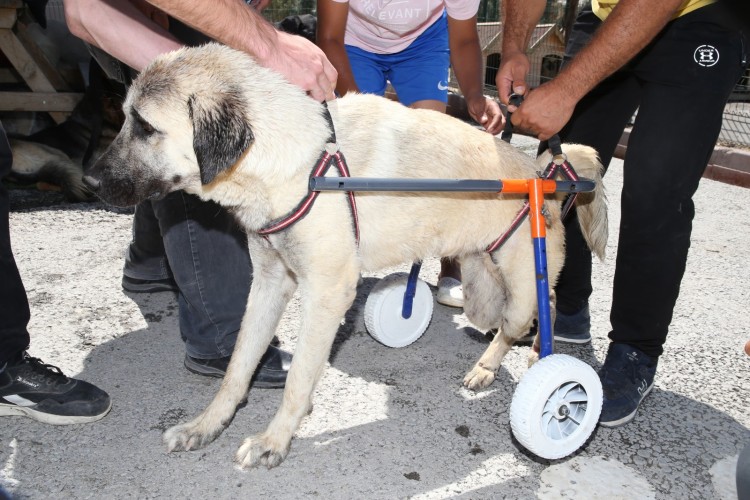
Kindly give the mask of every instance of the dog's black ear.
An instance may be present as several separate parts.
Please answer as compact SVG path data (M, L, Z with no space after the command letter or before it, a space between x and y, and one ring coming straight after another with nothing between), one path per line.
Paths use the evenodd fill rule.
M217 98L206 99L192 94L188 101L189 112L193 127L193 145L200 171L202 185L208 184L220 173L236 163L253 141L254 137L251 129L242 112L241 100L237 95L229 94L223 94Z

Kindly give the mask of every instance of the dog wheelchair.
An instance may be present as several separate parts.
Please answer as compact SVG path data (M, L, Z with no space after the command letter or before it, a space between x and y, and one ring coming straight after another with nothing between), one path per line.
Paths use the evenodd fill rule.
M602 386L597 373L588 364L569 355L553 353L554 341L551 322L549 285L547 268L545 212L543 205L546 194L558 192L571 193L563 209L563 217L571 207L578 193L594 191L594 181L578 177L562 152L559 139L555 136L550 141L553 160L538 178L489 180L401 179L314 176L310 178L310 192L345 191L350 193L360 191L462 192L485 192L527 194L528 200L512 227L493 244L496 249L512 234L528 214L530 218L532 242L534 249L540 349L539 360L524 373L515 389L510 408L510 423L513 434L519 443L535 455L548 460L563 458L575 452L588 441L598 422L603 400ZM433 298L429 286L418 277L421 263L414 263L409 273L395 273L385 277L374 286L367 299L364 313L367 330L375 339L389 347L403 347L416 341L427 329L433 314ZM509 115L502 138L509 142L511 133ZM561 173L568 180L554 180Z

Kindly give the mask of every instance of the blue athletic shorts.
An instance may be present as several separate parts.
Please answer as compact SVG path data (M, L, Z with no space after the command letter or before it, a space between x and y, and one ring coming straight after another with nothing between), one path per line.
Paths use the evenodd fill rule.
M350 45L345 46L355 80L360 92L384 95L389 80L392 85L401 103L407 106L416 101L425 100L435 100L447 103L448 73L450 58L448 39L447 16L445 14L403 50L392 54L379 54L368 52Z

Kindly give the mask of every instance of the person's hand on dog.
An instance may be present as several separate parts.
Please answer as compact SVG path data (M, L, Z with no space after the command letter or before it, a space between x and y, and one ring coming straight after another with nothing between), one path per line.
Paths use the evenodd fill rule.
M519 107L512 113L511 120L512 124L519 129L528 131L544 142L562 129L571 117L577 102L572 93L565 90L558 80L551 80L528 93Z
M497 102L493 99L480 94L472 96L465 96L468 112L475 121L484 127L487 132L493 135L500 133L503 127L505 120L503 115Z
M268 5L270 0L222 2L220 8L213 2L206 0L195 2L185 2L181 0L145 0L150 4L203 33L214 40L253 55L262 65L280 73L290 82L300 87L318 101L322 101L334 90L338 75L335 69L321 49L305 38L276 30L259 12ZM125 51L140 54L148 63L158 54L166 51L166 47L147 43L154 38L172 36L145 25L127 15L121 17L126 19L136 40L146 41L145 45L136 49L132 47ZM133 65L129 60L123 59L122 46L128 46L120 43L101 48L140 71L146 64ZM74 13L81 15L96 10L84 4L84 0L66 0L74 9ZM101 14L95 16L87 15L83 26L98 32L103 25L99 21ZM99 39L109 39L102 34L85 36L87 31L81 29L75 34L96 45ZM131 3L121 2L108 7L110 11L129 7L133 11ZM100 0L103 7L109 6L107 2Z
M526 78L530 69L530 64L528 58L524 52L518 51L512 52L508 51L504 56L496 77L496 84L501 102L508 107L508 111L512 113L516 111L516 107L509 104L509 98L511 94L525 95L527 91Z
M548 92L544 85L529 93L526 81L530 68L530 64L527 56L524 51L508 49L502 61L496 77L496 83L500 100L507 107L507 111L512 114L511 122L515 129L543 140L547 139L559 131L569 118L575 104L567 111L561 111L563 107L554 92ZM508 102L511 95L526 96L520 107Z
M300 87L316 100L321 101L331 98L335 89L338 75L336 70L321 49L311 42L300 36L279 32L277 34L277 41L264 56L256 55L256 57L261 64L280 73L290 82Z
M512 113L511 120L513 127L535 136L541 140L546 140L560 131L570 118L577 102L574 92L569 92L560 85L561 79L554 79L529 92L526 80L530 67L528 58L525 53L517 51L508 53L501 64L496 79L496 83L501 101L507 106L508 112ZM525 95L524 101L518 107L509 103L510 94Z

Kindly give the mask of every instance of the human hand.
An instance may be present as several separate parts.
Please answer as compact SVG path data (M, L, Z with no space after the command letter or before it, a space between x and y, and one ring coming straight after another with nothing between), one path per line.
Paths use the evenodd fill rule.
M502 103L508 106L508 100L511 94L524 95L527 91L526 78L530 69L530 64L528 58L524 52L512 52L504 54L496 78L496 84L498 91L498 95ZM507 109L511 112L517 110L515 106L510 105Z
M277 42L266 56L258 62L280 73L290 82L307 91L310 96L319 101L329 100L335 97L334 92L338 75L336 70L321 49L303 37L282 32L277 32Z
M501 131L504 124L504 117L497 102L493 99L480 94L470 97L466 97L467 108L472 118L478 123L483 126L488 133L495 135Z
M512 112L511 121L514 126L531 133L541 140L546 140L560 131L570 118L577 102L566 92L555 84L554 79L529 92L522 103Z

